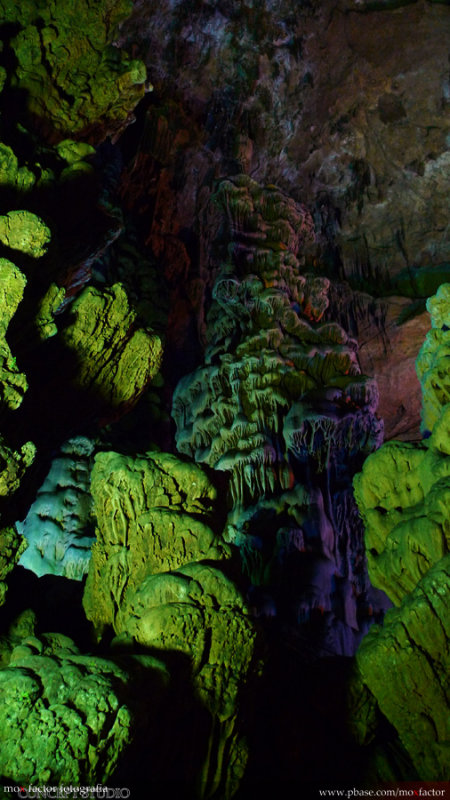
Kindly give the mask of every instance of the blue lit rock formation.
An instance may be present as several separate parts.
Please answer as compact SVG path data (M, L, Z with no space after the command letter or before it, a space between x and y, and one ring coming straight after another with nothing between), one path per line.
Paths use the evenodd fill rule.
M60 454L53 460L49 473L38 491L36 499L23 522L17 523L17 529L26 539L27 547L19 562L24 567L31 570L39 577L46 574L60 575L75 580L81 580L88 570L92 544L94 540L93 521L91 514L92 500L90 492L90 478L91 460L94 444L85 437L76 437L63 444Z

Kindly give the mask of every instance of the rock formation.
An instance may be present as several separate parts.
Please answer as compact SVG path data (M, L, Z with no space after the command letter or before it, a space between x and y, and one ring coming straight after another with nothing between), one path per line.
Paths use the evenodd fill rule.
M368 786L389 781L445 778L448 631L449 287L448 209L448 6L433 0L264 0L184 3L179 0L0 0L0 785L106 783L157 797L167 795L213 800L279 793L283 781L300 798L307 784Z
M337 323L320 323L328 303L329 280L301 271L302 250L314 240L313 222L307 210L272 186L263 188L244 175L222 182L212 200L223 208L226 229L222 251L229 256L219 270L212 292L213 302L207 319L205 365L180 381L174 394L173 413L177 426L178 451L229 475L230 509L226 537L238 544L253 584L268 590L279 613L295 623L309 623L312 611L324 614L324 642L331 650L348 648L359 627L357 603L369 605L364 575L362 544L357 544L357 523L344 475L381 442L382 425L375 415L377 392L374 383L360 374L355 344ZM287 580L289 591L281 590Z
M450 405L448 401L448 357L446 349L450 319L449 284L444 284L427 304L431 317L432 327L418 356L417 367L423 388L424 404L424 427L430 435L417 445L389 441L366 460L362 473L355 477L355 494L365 525L369 572L372 582L384 590L397 607L387 612L383 627L373 626L363 641L357 655L357 662L363 679L375 697L382 712L395 727L422 780L445 779L448 761L447 720L449 698L445 680L448 669L448 614L450 551L449 507L450 493Z

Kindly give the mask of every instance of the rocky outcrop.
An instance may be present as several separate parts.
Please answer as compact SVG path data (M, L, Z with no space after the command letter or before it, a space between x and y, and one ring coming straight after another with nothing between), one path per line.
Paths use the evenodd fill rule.
M248 758L247 743L243 735L241 707L260 667L255 653L258 638L247 608L233 582L226 578L221 570L208 564L192 563L181 567L174 572L148 576L134 591L129 591L121 604L115 626L116 632L133 636L137 643L153 649L164 660L164 654L182 654L187 657L191 672L192 689L209 712L210 722L208 729L209 751L204 759L197 779L198 785L197 796L201 798L216 797L229 798L235 793L243 776Z
M325 615L325 638L329 648L352 649L352 633L333 633L333 620L338 603L342 607L335 624L358 631L357 597L366 604L362 546L357 544L356 518L346 477L359 460L381 442L382 425L375 415L377 393L374 382L361 375L356 353L357 345L338 324L321 322L328 303L329 280L310 273L302 274L303 249L314 240L313 222L306 209L272 186L262 187L244 175L222 182L212 200L223 209L224 229L216 252L224 257L212 291L213 300L207 319L205 365L181 380L174 393L173 414L177 427L176 442L180 452L229 476L229 517L226 537L238 544L253 584L275 594L271 601L294 625L308 623L312 612ZM336 604L332 598L335 575L341 579L342 592ZM361 554L351 565L345 547Z
M124 288L119 284L115 284L110 288L102 291L91 287L85 289L72 305L70 309L73 322L61 333L61 339L67 350L73 353L76 361L74 381L75 385L92 396L97 405L119 412L134 405L151 379L158 371L161 363L162 353L161 339L147 329L135 325L136 313L130 305Z
M124 688L129 677L126 671L102 658L80 655L74 643L63 636L57 636L40 639L30 635L12 649L8 666L0 670L1 724L0 772L3 778L22 784L38 785L50 782L63 785L103 783L110 776L130 738L132 715L123 698Z
M91 515L92 500L89 489L90 479L90 472L94 443L85 437L76 437L63 444L60 454L53 460L49 473L38 491L36 499L23 522L17 523L17 529L24 537L27 543L27 547L20 560L21 566L31 570L39 577L45 574L61 575L73 580L81 580L88 570L92 544L94 540L93 523Z
M131 640L155 653L170 666L174 657L187 659L189 682L187 691L194 692L208 712L208 754L202 756L196 779L199 797L229 797L237 787L245 767L247 751L240 727L240 696L247 682L253 680L258 663L255 652L257 637L245 603L234 583L223 574L220 559L230 558L230 550L211 527L216 491L200 467L183 462L171 455L157 452L134 458L110 452L97 454L92 479L92 490L98 529L83 600L86 614L100 632L105 625L112 625L121 642Z
M97 626L116 624L117 615L129 592L134 592L149 575L175 570L188 563L205 559L217 560L226 555L226 548L220 544L211 526L216 490L199 467L183 462L169 454L155 452L138 457L126 456L111 452L97 454L92 474L91 490L93 498L93 509L97 522L97 537L94 545L84 597L84 607L88 617Z
M395 727L422 780L445 780L448 761L447 711L449 700L445 677L448 671L448 620L450 530L449 523L450 476L450 407L447 390L448 368L445 344L450 320L448 283L428 303L433 326L417 359L417 367L424 389L424 425L430 435L417 445L395 442L386 443L366 460L362 473L355 478L355 495L365 524L369 572L372 582L384 590L398 607L386 613L383 627L374 626L363 641L357 655L357 661L363 680L375 697L382 712Z
M73 133L95 141L101 140L108 134L118 134L128 122L134 107L144 94L146 71L142 62L131 58L113 44L119 23L131 12L132 4L126 0L113 4L88 0L80 0L75 8L69 3L53 2L37 7L23 0L11 6L7 1L0 4L2 18L14 32L5 43L15 60L15 68L8 76L5 89L13 88L27 93L27 114L51 140L60 140Z

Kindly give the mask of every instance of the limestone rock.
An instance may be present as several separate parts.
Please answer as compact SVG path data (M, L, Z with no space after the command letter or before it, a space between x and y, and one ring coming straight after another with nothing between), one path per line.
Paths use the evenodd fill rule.
M450 555L447 554L435 564L403 600L400 607L387 612L383 627L373 626L363 641L357 655L357 662L364 681L375 696L382 712L395 727L418 772L421 780L445 781L448 775L449 744L448 739L448 712L450 699L446 677L450 666L449 653L450 628L448 622L448 599L450 592Z
M382 424L375 414L378 396L375 382L360 374L356 344L337 323L321 321L328 306L329 279L309 273L302 274L303 252L315 237L310 212L274 186L262 187L244 174L221 183L212 201L221 207L225 218L216 246L224 258L213 288L211 307L207 317L205 364L180 380L174 393L172 413L177 426L176 438L178 451L229 476L227 538L239 546L244 570L255 585L270 595L271 614L281 614L295 629L317 615L326 647L336 652L352 652L371 605L365 573L361 526L349 491L350 475L382 440Z
M14 527L0 529L0 606L4 603L7 587L5 580L8 573L14 568L26 546L25 542Z
M74 353L77 363L75 382L82 390L89 392L105 406L118 410L128 408L135 403L153 376L159 371L162 355L161 339L144 328L135 326L136 313L130 305L126 293L120 283L102 291L90 287L85 289L72 305L73 322L60 335L65 346Z
M450 593L450 409L444 383L448 380L445 344L449 304L448 283L428 302L433 327L417 360L417 366L424 393L424 417L429 435L420 444L388 442L366 460L362 473L354 478L355 494L366 529L369 573L374 584L383 588L397 606L386 614L383 627L373 626L357 651L357 659L362 679L377 700L380 710L397 730L421 780L445 780L449 768L448 717L449 700L448 685L449 653L448 600Z
M64 444L59 455L53 460L50 470L44 482L38 491L36 499L23 522L17 523L17 529L24 537L27 543L27 547L20 560L21 566L31 570L39 577L46 574L60 575L73 580L81 580L88 570L92 544L94 540L93 521L91 517L92 498L89 491L91 458L94 446L92 442L84 437L75 437Z
M50 782L58 785L103 783L112 773L121 754L129 742L132 723L131 712L123 700L123 688L129 677L124 670L101 658L75 654L66 648L60 648L52 655L38 655L32 641L26 640L14 648L8 667L0 670L0 743L0 772L3 778L16 782L40 785Z
M25 472L33 462L36 452L36 448L32 442L27 442L18 450L14 450L7 445L0 436L0 497L7 497L16 492L19 487L22 478Z
M28 211L17 210L0 217L0 241L11 249L20 251L34 258L39 258L46 252L47 246L50 240L50 231L41 218L34 214Z
M55 1L36 7L24 0L12 5L4 1L0 6L2 19L19 29L9 42L17 63L11 79L12 86L28 93L27 105L29 114L52 139L82 134L98 141L110 133L116 133L128 123L128 116L144 93L146 71L142 62L128 57L125 52L112 45L118 25L131 10L131 2L123 0L113 5L105 1L77 0L77 4Z
M417 359L417 370L423 386L424 410L424 421L431 435L418 444L389 442L367 458L361 474L354 478L355 495L365 525L368 564L372 582L384 590L395 604L399 604L403 597L414 589L417 583L437 561L450 550L450 532L447 506L450 487L450 405L448 401L448 361L447 348L448 292L446 283L429 302L434 324Z
M432 327L427 336L417 358L417 373L422 386L423 399L422 428L428 431L432 431L444 405L450 402L450 283L442 284L435 296L429 298L427 302L427 308L431 316Z
M153 648L163 657L163 653L182 653L188 657L195 691L212 716L210 735L212 749L205 759L199 781L198 797L231 797L243 776L247 759L247 747L240 730L239 707L242 694L258 668L255 651L257 640L255 629L240 595L233 583L225 577L221 571L212 566L197 563L185 565L175 572L149 576L133 591L128 592L116 620L116 631L131 634L138 643Z
M151 453L135 458L112 452L97 453L92 474L91 490L94 501L93 510L97 520L97 540L93 545L91 562L83 602L88 618L98 625L115 624L117 613L129 592L134 592L148 575L177 569L188 562L205 559L215 560L227 555L227 548L219 543L211 527L213 503L216 497L216 491L200 468L192 464L188 464L167 453Z
M3 258L0 261L0 391L0 400L1 404L13 409L18 407L22 401L27 385L26 377L18 368L5 337L8 326L22 298L26 282L26 278L15 265Z
M328 280L309 275L301 275L296 255L299 247L313 238L312 221L306 210L272 186L262 188L246 176L222 183L214 199L223 206L228 217L232 257L215 283L207 331L209 346L205 355L206 366L181 380L174 394L173 415L177 425L177 448L183 453L231 475L232 503L241 503L247 491L250 497L271 492L279 481L285 490L289 484L288 451L314 454L324 467L334 438L337 450L351 430L355 437L350 447L372 449L380 437L380 426L373 414L377 401L376 386L360 375L354 344L337 324L318 324L327 306ZM354 420L359 408L361 412L361 426Z

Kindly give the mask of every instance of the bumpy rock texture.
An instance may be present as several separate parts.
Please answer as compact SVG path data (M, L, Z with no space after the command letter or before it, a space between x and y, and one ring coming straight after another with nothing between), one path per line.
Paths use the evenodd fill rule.
M143 94L147 74L142 62L130 58L112 43L118 25L131 10L131 3L126 0L114 3L79 0L75 3L55 2L36 4L21 0L16 3L2 2L0 6L2 20L13 28L19 27L6 43L16 59L14 71L8 76L11 86L27 94L27 107L29 114L51 138L62 138L69 134L81 134L97 140L112 132L117 133L127 124L127 117Z
M43 484L38 491L36 499L23 522L16 525L17 529L26 539L27 547L20 560L20 564L40 576L46 574L62 575L73 580L81 580L88 570L92 544L94 540L93 523L91 516L92 499L89 489L91 460L94 444L85 437L77 437L63 444L60 454L53 461L49 472Z
M427 299L450 280L448 236L448 6L432 0L208 1L0 0L0 603L0 770L5 783L109 783L166 795L168 777L182 785L177 795L217 800L255 795L253 782L287 779L360 785L370 756L373 780L445 776L446 742L443 712L446 698L449 453L448 285L428 302L434 324L414 370L417 353L428 327ZM358 653L350 726L345 719L344 701L351 654L373 620L381 621L387 598L369 585L363 531L352 491L352 476L363 468L355 488L367 532L368 569L397 607L367 635ZM97 528L85 589L81 580L90 559L91 525ZM391 443L370 455L382 440L381 416ZM14 564L21 558L42 577ZM27 556L18 529L30 538ZM93 442L97 457L89 486ZM347 737L352 725L360 744Z
M160 338L144 328L135 326L136 313L130 305L125 291L119 283L102 291L92 288L86 288L71 306L72 324L65 329L61 337L64 344L75 355L77 366L74 382L78 387L98 398L100 404L118 411L134 404L159 369L162 356L162 346Z
M377 392L373 382L360 374L355 344L337 323L320 323L328 304L329 280L300 271L304 248L314 241L313 222L307 210L274 187L262 187L245 175L221 183L212 200L224 210L222 252L227 261L221 264L212 292L213 300L207 320L205 366L180 380L174 395L173 415L177 425L177 446L179 451L230 475L230 511L227 537L240 545L253 584L275 592L279 612L297 622L308 622L312 611L325 614L325 640L330 650L345 648L359 627L357 602L368 605L364 575L362 545L357 545L357 522L343 474L381 442L382 425L375 415ZM337 614L338 634L333 631L333 619L339 603L344 611ZM337 601L333 584L338 574L342 588ZM289 584L289 600L281 589L284 574ZM298 576L309 575L303 585ZM298 579L297 593L292 587Z
M78 655L77 648L64 647L49 654L39 640L26 641L12 650L9 666L0 671L0 691L2 702L0 773L4 779L40 785L48 782L74 784L106 781L116 766L117 760L130 738L131 712L120 698L120 692L128 678L127 673L102 658ZM36 644L42 654L36 653Z
M163 453L152 453L136 458L111 452L98 454L95 459L91 487L97 524L97 538L94 545L84 602L88 617L96 624L115 624L117 614L128 591L134 591L148 575L177 569L184 564L203 559L219 559L225 552L224 547L216 544L215 535L210 526L213 522L212 513L217 492L199 467L179 461L173 456Z
M187 7L183 2L162 2L152 7L140 0L120 33L123 44L134 41L148 66L160 104L148 110L148 125L130 176L129 195L135 197L147 174L151 203L157 213L149 219L149 238L170 263L170 270L185 276L185 290L179 306L197 308L200 274L195 274L206 243L201 235L197 249L198 222L210 189L211 173L216 177L243 171L260 183L274 183L298 200L308 204L314 215L318 237L317 248L333 275L342 282L343 305L353 324L343 326L360 341L364 372L380 376L380 411L386 418L387 437L417 438L421 394L414 370L414 360L423 338L425 321L409 331L410 358L402 363L401 379L396 368L399 338L402 334L396 309L435 292L438 283L425 291L415 280L415 268L425 268L430 276L449 260L447 229L448 167L447 113L450 96L447 57L449 26L448 10L443 3L375 3L333 2L293 4L288 0L256 0L250 4L206 2ZM406 295L395 284L395 274L409 272ZM144 213L149 201L134 203ZM194 241L186 236L187 228L194 232ZM400 49L397 42L406 41L409 46ZM183 325L179 313L174 325Z
M216 491L200 468L164 453L151 453L135 459L111 452L97 454L92 480L92 490L98 526L83 602L88 618L100 629L106 624L112 625L116 633L154 650L163 661L166 654L183 654L187 659L194 691L211 716L208 736L211 752L204 758L199 777L199 796L228 796L237 786L245 768L246 746L239 729L239 701L243 687L256 666L255 653L256 635L245 604L238 590L219 568L220 559L229 557L229 550L209 526Z
M428 303L433 326L417 359L418 371L424 390L424 424L431 435L418 445L395 442L387 443L366 460L362 473L355 478L355 495L365 523L369 571L372 582L384 590L398 607L388 612L382 628L374 626L362 643L356 657L363 679L377 700L381 710L396 728L422 779L445 779L448 765L448 706L450 701L446 679L449 666L448 647L449 633L448 624L450 528L450 406L445 386L449 373L445 346L450 320L449 284L445 284Z

